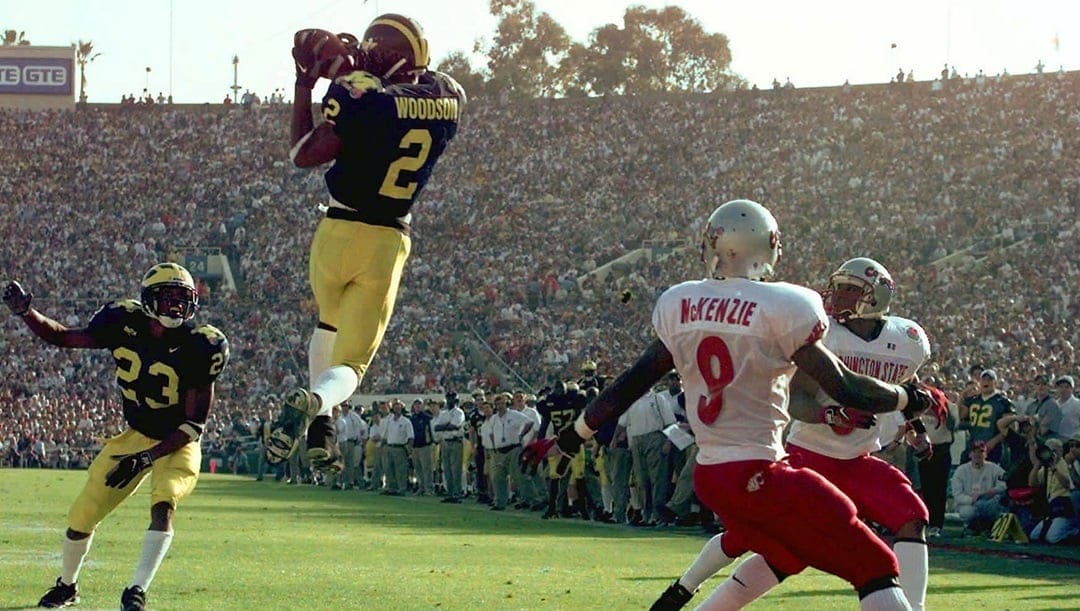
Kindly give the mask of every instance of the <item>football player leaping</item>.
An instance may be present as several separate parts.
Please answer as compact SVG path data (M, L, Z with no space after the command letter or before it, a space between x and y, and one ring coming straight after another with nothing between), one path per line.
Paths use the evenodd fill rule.
M228 362L229 349L225 334L212 326L191 323L199 302L190 272L175 263L161 263L150 268L141 281L141 301L122 300L106 303L84 328L70 329L31 307L32 295L16 282L9 283L3 291L3 302L36 336L53 345L64 348L106 349L111 352L116 368L115 375L122 397L123 413L128 429L109 439L89 467L85 485L68 512L68 528L62 546L62 570L54 586L39 600L39 607L56 608L78 603L77 580L95 531L101 520L136 490L147 475L152 476L150 523L131 585L122 592L121 607L125 610L138 610L146 607L146 592L173 539L172 520L175 508L195 487L201 463L199 438L214 399L214 382Z
M399 283L410 249L410 211L447 144L456 134L460 108L465 102L464 90L448 75L428 71L428 43L416 21L396 14L383 14L370 23L359 43L352 45L354 71L334 79L322 102L323 123L313 128L311 90L322 69L318 66L298 66L291 123L291 158L295 165L306 168L333 162L324 177L329 191L329 209L317 227L310 250L309 279L318 308L318 323L309 342L310 389L298 388L287 394L284 407L273 427L267 449L268 463L277 464L292 456L304 424L308 421L307 448L314 468L334 472L340 467L330 409L353 395L380 345L395 304Z
M708 277L671 286L658 298L652 317L657 338L630 369L623 372L554 443L549 440L536 441L522 453L527 461L554 454L566 465L601 425L625 412L636 398L675 367L685 383L687 415L699 447L694 474L695 491L703 503L719 515L725 527L782 574L797 574L809 566L837 575L853 585L864 611L911 609L898 583L899 569L895 554L858 518L855 504L839 489L815 471L790 465L781 441L788 420L789 379L799 370L805 372L839 404L875 412L902 411L907 419L946 402L940 391L910 383L898 385L853 372L820 341L829 327L821 296L807 288L781 282L764 282L780 257L780 234L775 218L762 205L746 200L735 200L718 207L707 220L700 245Z

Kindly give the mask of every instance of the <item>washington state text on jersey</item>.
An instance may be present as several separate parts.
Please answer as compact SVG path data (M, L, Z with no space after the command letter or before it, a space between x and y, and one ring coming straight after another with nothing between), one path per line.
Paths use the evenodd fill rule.
M887 360L855 355L848 355L838 354L841 361L850 369L856 372L871 376L890 383L897 383L907 378L910 368L908 364Z

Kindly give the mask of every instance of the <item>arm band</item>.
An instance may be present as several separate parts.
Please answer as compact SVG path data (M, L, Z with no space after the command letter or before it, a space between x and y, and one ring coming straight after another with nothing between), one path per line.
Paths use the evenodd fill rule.
M908 402L908 398L907 391L901 386L896 386L897 396L897 400L896 411L903 411L907 406Z
M290 150L289 155L290 161L295 163L296 156L298 155L300 150L304 145L311 137L314 132L314 129L312 129L299 140L297 142Z
M574 430L583 440L587 440L593 437L595 433L587 424L585 420L585 412L583 411L575 421L574 424Z
M203 430L203 424L189 420L179 426L178 429L188 435L191 439L191 441L197 441L200 437Z

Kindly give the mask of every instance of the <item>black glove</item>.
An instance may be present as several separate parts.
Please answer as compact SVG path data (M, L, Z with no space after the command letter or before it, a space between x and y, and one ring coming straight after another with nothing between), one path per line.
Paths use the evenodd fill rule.
M535 475L541 463L549 456L559 456L560 459L556 467L556 477L561 478L569 469L570 462L580 450L585 440L579 436L571 424L561 431L557 438L536 440L525 447L519 459L522 470Z
M921 384L911 383L907 383L900 386L907 395L907 404L902 411L905 420L909 421L919 416L928 409L934 409L937 411L938 400L932 391L936 391L940 394L939 390Z
M864 429L871 429L876 423L876 417L874 413L862 410L837 406L829 406L821 409L819 413L819 418L821 422L831 426L849 430L857 428Z
M913 437L909 439L909 444L914 452L915 456L918 461L926 461L933 457L933 446L929 438L928 433L914 433Z
M27 291L16 281L11 281L5 288L3 292L3 300L5 304L13 314L21 316L25 315L29 310L33 295Z
M139 474L152 466L153 458L147 450L139 453L114 455L111 458L118 460L117 465L107 474L105 482L107 487L118 488L124 488L137 478Z

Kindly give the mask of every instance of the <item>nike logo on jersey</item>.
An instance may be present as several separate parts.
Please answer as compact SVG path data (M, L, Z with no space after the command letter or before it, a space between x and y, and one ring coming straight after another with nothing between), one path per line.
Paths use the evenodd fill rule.
M176 347L170 347L168 350L169 353L173 353L177 351L179 348L179 346L174 346Z

